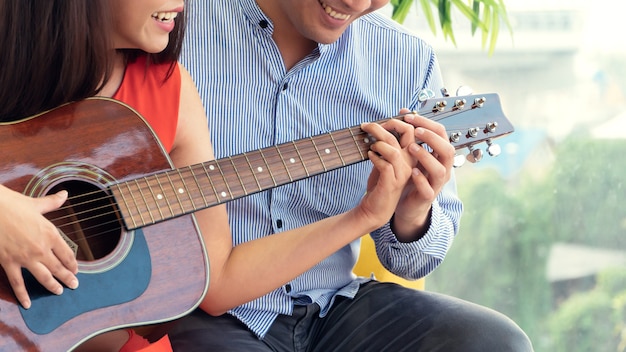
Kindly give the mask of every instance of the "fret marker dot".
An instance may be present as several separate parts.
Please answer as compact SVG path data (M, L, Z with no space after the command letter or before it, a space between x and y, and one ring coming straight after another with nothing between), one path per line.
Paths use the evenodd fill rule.
M215 170L215 169L214 165L210 165L209 168L211 170Z
M178 193L183 194L185 192L184 189L180 188L178 189Z
M163 199L163 195L162 194L158 194L157 197L157 199L162 200Z
M328 154L330 154L330 150L329 149L325 149L325 153Z
M370 142L369 138L365 138L364 141L365 143L369 143Z
M289 159L290 163L293 163L291 164L295 163L295 159L294 158L291 158Z
M225 192L221 192L221 195L224 199L227 195L227 193Z
M263 168L262 167L258 167L257 170L259 173L263 171Z

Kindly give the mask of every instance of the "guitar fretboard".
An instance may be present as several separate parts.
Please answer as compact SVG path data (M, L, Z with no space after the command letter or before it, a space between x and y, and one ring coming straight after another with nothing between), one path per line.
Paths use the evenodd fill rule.
M357 126L345 129L229 157L156 174L113 185L110 189L116 199L126 227L130 230L159 222L206 208L228 201L336 169L368 159L367 153L373 140Z

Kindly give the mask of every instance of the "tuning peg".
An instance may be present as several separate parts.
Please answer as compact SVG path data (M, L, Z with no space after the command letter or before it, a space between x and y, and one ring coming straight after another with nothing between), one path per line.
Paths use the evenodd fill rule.
M464 155L460 154L456 154L454 158L453 165L453 167L457 168L463 166L466 160L466 158Z
M464 96L473 94L473 89L469 86L461 85L463 86L459 86L456 91L456 96Z
M482 150L478 149L474 149L473 146L470 146L469 149L470 153L466 156L466 158L469 162L474 163L478 162L482 159L483 155L483 154Z
M486 141L487 145L488 145L487 150L490 156L497 156L501 154L501 148L498 144L494 144L490 139Z

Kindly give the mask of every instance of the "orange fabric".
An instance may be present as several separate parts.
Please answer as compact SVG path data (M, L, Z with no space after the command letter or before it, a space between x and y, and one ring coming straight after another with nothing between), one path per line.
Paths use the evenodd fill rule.
M129 333L129 338L127 342L123 345L119 352L133 352L138 351L150 345L150 344L146 339L139 335L132 329L127 329L128 335Z
M151 64L146 71L146 56L141 56L135 61L127 65L122 84L112 98L127 104L138 112L150 125L158 137L167 152L171 151L176 133L180 100L181 78L178 65L174 70L170 78L164 81L170 64Z
M173 352L170 341L168 335L165 335L159 340L153 343L148 346L141 349L137 350L137 352Z
M144 338L140 335L136 333L133 329L126 329L129 335L129 339L122 347L119 352L173 352L170 341L168 336L166 335L159 340L151 344Z

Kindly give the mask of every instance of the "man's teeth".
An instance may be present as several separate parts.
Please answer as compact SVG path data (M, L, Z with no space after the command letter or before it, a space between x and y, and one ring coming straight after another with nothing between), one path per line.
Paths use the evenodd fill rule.
M336 12L333 8L321 1L320 2L320 3L324 9L327 14L334 19L345 20L349 19L351 16L347 14L344 14Z
M161 21L165 22L170 21L177 17L178 13L176 12L156 12L152 14L152 17Z

